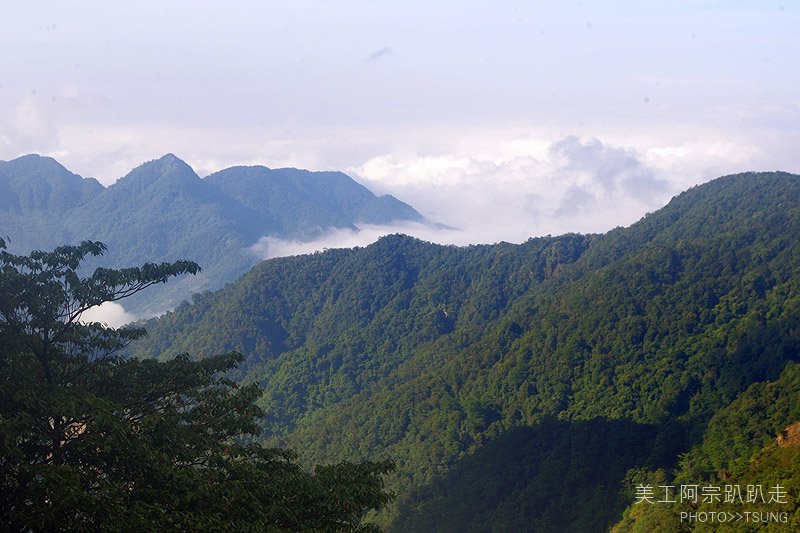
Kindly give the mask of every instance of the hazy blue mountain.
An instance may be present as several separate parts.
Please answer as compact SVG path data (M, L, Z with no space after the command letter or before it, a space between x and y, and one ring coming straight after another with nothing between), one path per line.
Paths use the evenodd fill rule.
M262 221L260 216L228 196L213 185L199 178L186 163L170 154L157 160L146 163L111 185L90 201L72 211L67 223L75 235L89 235L106 243L112 256L130 262L147 254L151 261L165 261L196 254L200 249L217 246L218 242L208 242L208 238L226 238L236 240L235 245L244 246L261 236Z
M31 211L43 211L51 214L64 213L75 207L84 203L100 193L103 189L102 185L94 179L85 179L70 172L55 160L49 157L43 157L36 155L27 155L8 162L0 160L0 209L23 213Z
M275 233L300 238L314 237L329 227L354 227L354 223L361 222L383 224L398 220L422 221L422 217L413 208L389 195L378 197L343 173L339 172L312 172L290 168L272 169L261 166L234 167L209 175L206 180L251 209L276 224ZM297 213L303 213L302 219L298 218Z
M138 310L164 311L199 290L218 288L240 276L260 259L248 249L262 237L313 239L331 228L354 228L357 223L381 224L397 220L424 220L414 209L390 196L378 197L346 175L338 172L312 172L294 169L269 170L264 167L235 167L202 179L184 162L171 153L156 160L145 163L105 189L94 179L85 179L71 173L53 159L32 155L0 163L0 233L9 238L10 250L22 253L88 239L102 241L108 245L108 254L91 265L122 267L144 263L190 259L199 263L204 270L201 276L182 280L154 296L154 292L142 294L130 303Z
M69 171L52 158L35 155L27 155L11 161L0 161L0 234L9 238L12 249L28 251L34 248L53 247L71 240L69 231L64 227L63 218L70 210L89 201L103 191L102 185L94 179L85 179Z
M138 264L144 261L159 262L189 258L203 265L204 273L198 278L189 277L162 293L155 310L168 308L177 303L192 291L218 286L242 274L257 259L246 250L262 235L261 229L268 231L273 227L263 224L261 217L198 176L187 164L170 153L157 160L143 164L104 190L90 201L70 212L65 222L75 240L87 238L104 242L108 247L108 253L95 263L119 267Z
M665 207L631 226L602 234L535 238L519 245L439 246L395 234L366 247L263 262L225 290L197 296L192 303L147 324L151 336L131 348L141 356L168 357L186 351L200 357L229 349L242 352L247 360L239 379L259 382L263 389L264 424L273 441L288 444L310 462L391 457L400 465L394 482L401 498L380 520L398 530L457 530L460 524L475 524L475 530L499 528L551 531L560 527L604 531L631 500L622 480L627 469L676 465L679 454L697 445L709 420L755 382L776 379L789 362L800 358L800 176L783 173L752 173L723 177L678 195ZM511 472L520 467L531 475L481 475L485 467ZM584 505L576 512L570 491L577 485ZM614 466L599 473L594 464Z

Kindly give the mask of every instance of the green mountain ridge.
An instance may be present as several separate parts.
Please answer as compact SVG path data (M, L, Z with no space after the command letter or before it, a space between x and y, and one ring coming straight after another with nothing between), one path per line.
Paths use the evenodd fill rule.
M272 170L265 167L235 167L201 179L189 165L172 154L145 163L105 188L96 181L72 174L52 158L30 155L7 162L0 161L0 227L12 251L20 253L88 240L98 240L108 244L109 252L101 261L86 263L87 270L101 265L116 268L147 262L167 262L188 258L204 265L202 276L182 279L157 295L143 294L131 300L132 310L154 313L171 308L197 291L218 288L242 275L260 259L249 249L262 237L313 240L332 228L356 228L356 224L385 224L401 220L428 223L413 208L390 196L377 196L345 174L334 172L312 172L295 169Z
M569 235L531 239L521 245L438 246L395 234L367 247L265 261L223 291L195 296L193 303L146 324L151 336L131 348L134 355L168 357L185 351L202 356L234 348L247 359L237 379L261 384L269 441L291 446L309 463L394 457L399 467L393 482L399 496L395 505L374 519L398 530L445 530L467 519L454 511L466 505L484 509L485 523L469 518L475 530L492 530L494 524L528 524L528 530L604 530L620 517L600 510L609 506L619 512L633 496L623 484L624 469L676 468L678 455L701 443L708 421L756 382L775 380L800 351L800 177L784 173L750 173L720 178L677 195L668 205L631 226L599 235ZM623 420L634 436L641 430L648 449L634 452L620 435L622 460L611 476L600 479L584 467L574 472L540 462L540 442L559 427L577 439L593 424L612 429ZM560 522L540 519L544 511L564 515L564 509L528 501L541 496L532 485L511 487L511 478L497 477L482 490L462 490L450 473L469 480L473 469L502 455L504 445L522 449L517 464L553 471L531 479L555 480L569 472L569 480L585 483L586 508ZM565 461L603 462L605 450L571 456L555 447L543 455ZM506 494L490 508L478 506L487 494ZM553 502L568 502L565 486L553 487ZM438 523L427 510L454 509ZM523 431L531 446L504 434ZM453 502L432 487L452 487Z

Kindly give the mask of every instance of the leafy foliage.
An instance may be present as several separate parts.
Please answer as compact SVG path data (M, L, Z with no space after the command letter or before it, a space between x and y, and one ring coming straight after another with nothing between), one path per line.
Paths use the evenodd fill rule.
M23 256L9 254L0 238L0 495L0 520L5 530L90 531L169 530L181 531L348 530L370 529L360 524L364 511L382 506L391 499L383 485L383 476L393 468L391 462L342 463L317 467L313 474L302 468L290 451L264 447L255 441L262 412L253 402L262 394L256 385L239 386L224 375L243 360L235 351L193 362L185 353L166 362L122 358L118 353L128 342L145 334L141 328L110 329L98 324L81 324L79 316L91 306L124 298L176 276L200 271L195 263L184 261L117 270L101 269L82 279L77 271L87 255L99 256L106 246L96 241Z

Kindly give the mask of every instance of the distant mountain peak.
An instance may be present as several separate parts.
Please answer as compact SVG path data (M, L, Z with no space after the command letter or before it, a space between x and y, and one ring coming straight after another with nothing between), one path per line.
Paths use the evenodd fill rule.
M63 213L97 195L103 190L102 184L93 179L86 179L69 171L60 163L53 158L36 154L28 154L7 162L0 160L0 210L8 210L21 213L29 213L33 211Z
M118 181L116 185L133 186L140 188L145 188L158 183L171 183L192 184L201 182L199 177L187 163L173 154L169 153L157 159L148 161L137 167Z
M146 167L153 169L157 169L164 174L179 172L180 173L186 173L187 171L193 175L196 175L193 169L184 161L171 153L167 153L158 159L147 162L140 166L139 168Z
M32 153L30 154L23 155L14 159L14 161L18 161L22 162L29 161L36 161L42 159L53 159L46 156L41 156L40 154Z
M37 169L41 172L42 171L56 172L59 174L74 174L69 171L60 163L52 157L32 153L24 155L6 163L12 166L20 168Z

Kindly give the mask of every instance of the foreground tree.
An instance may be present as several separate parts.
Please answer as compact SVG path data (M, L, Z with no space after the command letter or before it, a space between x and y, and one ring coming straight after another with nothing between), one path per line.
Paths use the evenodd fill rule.
M240 387L223 376L241 361L240 354L230 353L193 362L187 354L167 362L121 358L117 352L131 341L145 334L141 328L112 329L96 323L80 323L81 313L106 301L116 301L178 275L200 271L198 265L186 261L118 270L98 269L91 276L80 278L79 267L84 257L101 255L106 247L93 241L21 257L7 252L5 242L0 238L0 522L5 530L36 531L226 530L243 531L316 530L354 531L371 529L360 523L365 511L378 508L391 500L382 480L392 468L391 462L343 463L305 471L290 451L267 448L255 443L259 430L256 422L263 414L254 403L260 393L256 385Z

